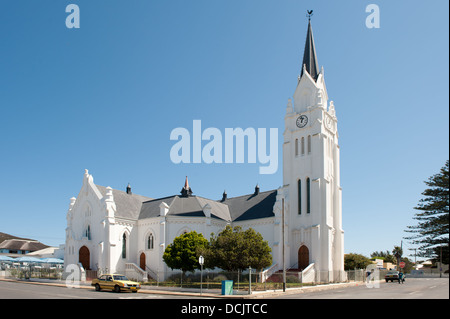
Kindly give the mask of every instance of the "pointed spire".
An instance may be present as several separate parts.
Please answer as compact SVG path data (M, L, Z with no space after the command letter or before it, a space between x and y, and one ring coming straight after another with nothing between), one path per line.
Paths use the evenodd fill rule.
M190 187L189 186L188 181L188 177L186 176L185 184L180 193L182 194L182 197L187 197L191 195L192 195L193 192L192 191Z
M317 80L319 74L319 70L318 65L316 54L312 29L310 20L309 18L307 34L304 51L302 67L301 72L301 76L303 75L303 71L306 70L315 81Z

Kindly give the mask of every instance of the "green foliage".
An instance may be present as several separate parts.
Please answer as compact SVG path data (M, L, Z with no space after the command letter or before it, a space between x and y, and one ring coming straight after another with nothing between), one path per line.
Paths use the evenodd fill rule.
M394 248L392 252L393 255L396 259L396 264L398 265L400 263L402 255L403 255L403 251L401 247L399 246L394 246Z
M174 240L165 250L163 257L164 262L172 269L180 269L184 272L188 271L192 272L196 269L200 269L200 266L198 262L198 258L202 250L208 247L208 241L204 238L202 234L193 231L179 236L174 239Z
M344 257L344 268L345 270L364 269L373 262L368 258L363 255L354 253L349 253L351 254L345 254Z
M413 218L418 221L417 225L409 226L406 231L414 235L405 238L415 245L419 245L418 256L427 257L434 257L435 260L439 259L441 247L443 254L443 262L448 264L449 258L449 161L447 160L445 166L441 168L440 173L432 176L424 183L429 187L422 193L423 197L415 209L419 211Z
M264 240L261 234L250 228L243 232L241 227L237 226L233 228L227 225L226 228L216 236L211 236L209 251L205 253L205 261L208 257L209 260L207 264L208 267L215 266L227 271L246 270L249 266L255 269L262 269L272 265L271 249L267 241Z
M371 259L381 259L385 262L389 262L395 264L396 262L396 260L394 256L388 251L382 252L384 251L377 252L379 251L376 251L371 254Z

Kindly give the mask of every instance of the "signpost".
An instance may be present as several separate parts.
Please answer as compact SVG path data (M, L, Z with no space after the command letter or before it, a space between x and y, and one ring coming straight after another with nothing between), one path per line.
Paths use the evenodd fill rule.
M200 256L199 259L199 263L201 267L201 284L200 295L202 295L202 274L204 261L204 257L202 256Z

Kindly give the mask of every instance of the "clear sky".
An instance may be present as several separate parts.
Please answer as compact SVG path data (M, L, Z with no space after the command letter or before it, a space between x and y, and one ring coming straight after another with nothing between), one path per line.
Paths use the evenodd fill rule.
M88 169L97 184L123 190L129 182L134 193L156 198L179 193L187 174L194 194L218 200L225 188L229 197L251 193L258 182L262 192L282 186L282 136L287 99L293 95L301 65L307 26L306 9L314 9L312 22L319 65L324 67L329 98L334 101L337 113L341 154L341 183L343 190L343 225L345 232L345 251L370 255L372 251L390 250L402 240L407 225L415 224L412 218L428 177L438 172L449 156L449 30L448 1L362 1L176 0L94 1L72 0L11 1L1 0L0 10L0 232L37 239L49 245L64 244L67 211L70 197L77 196L82 184L84 169ZM259 175L259 164L174 164L170 159L170 132L178 126L192 130L193 119L201 119L203 128L279 128L279 168L274 175ZM80 29L67 29L65 7L74 2L80 7ZM380 29L366 28L366 5L376 3L380 9Z

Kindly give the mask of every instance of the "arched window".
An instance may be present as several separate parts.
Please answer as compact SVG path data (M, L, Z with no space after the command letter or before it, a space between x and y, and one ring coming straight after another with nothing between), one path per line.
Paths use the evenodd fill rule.
M306 182L307 184L307 213L308 215L311 211L311 189L310 178L307 178Z
M91 240L91 232L90 225L88 225L85 232L85 237L89 240Z
M305 153L305 140L303 136L301 139L301 154L304 155Z
M153 234L149 234L148 238L147 239L147 249L153 249L154 247L154 238Z
M308 154L311 153L311 135L308 135Z
M126 235L124 232L122 239L122 258L126 258Z
M298 139L295 139L295 156L298 156L299 155L298 150Z
M301 206L302 206L301 193L301 181L299 178L298 183L298 214L300 215L302 211Z

